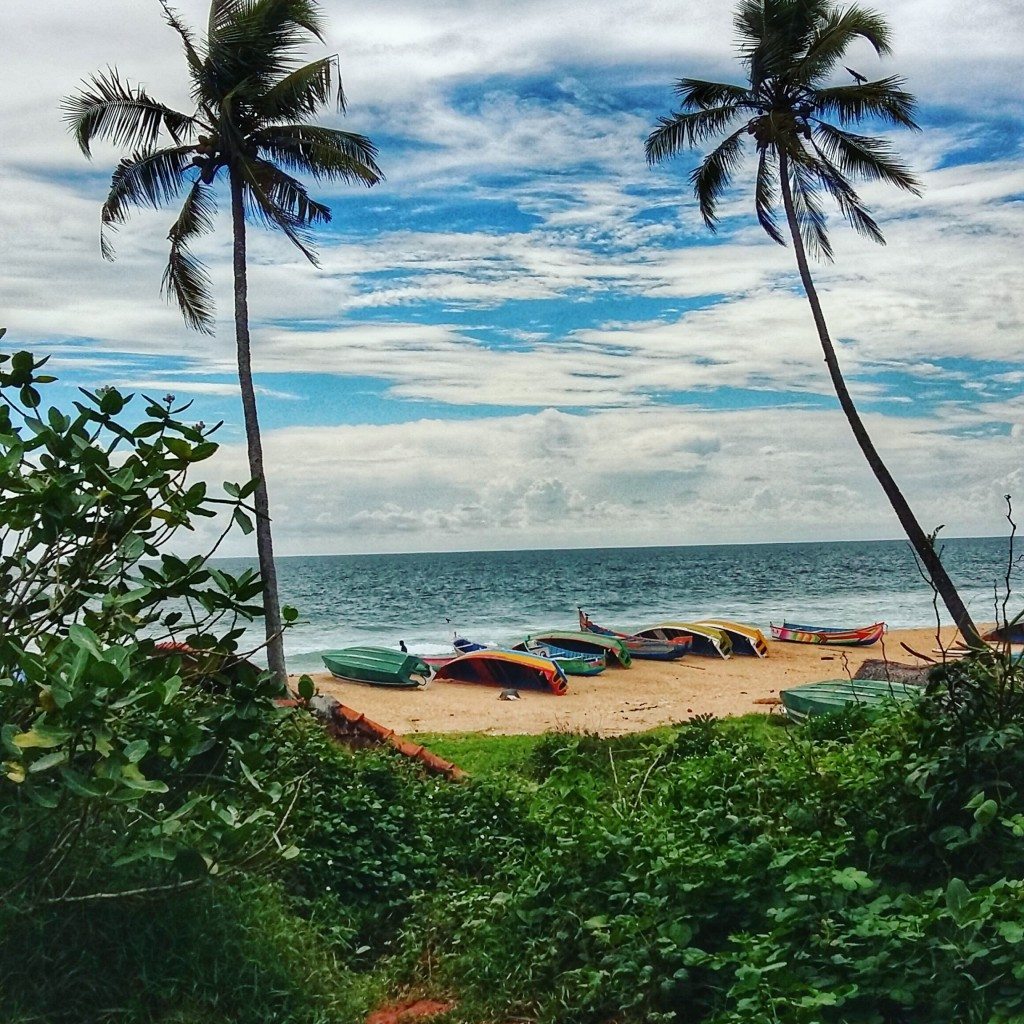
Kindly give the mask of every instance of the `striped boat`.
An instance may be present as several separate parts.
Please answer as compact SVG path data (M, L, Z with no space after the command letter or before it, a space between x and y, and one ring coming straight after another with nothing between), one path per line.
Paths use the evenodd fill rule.
M837 646L869 646L879 642L887 628L885 622L877 622L869 626L851 629L802 625L784 622L782 626L771 625L772 638L779 641Z
M634 658L666 661L680 658L690 650L692 639L686 636L681 636L669 641L657 640L600 626L593 622L580 607L578 613L580 627L582 631L600 636L613 637L619 640L627 647Z
M566 674L556 662L527 653L497 649L480 649L463 654L437 669L434 678L439 681L478 683L506 688L528 688L549 690L556 695L564 695L567 691Z

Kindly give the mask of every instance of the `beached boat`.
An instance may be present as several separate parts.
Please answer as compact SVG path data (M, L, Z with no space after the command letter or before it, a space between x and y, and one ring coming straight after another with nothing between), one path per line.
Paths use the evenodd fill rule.
M877 622L869 626L850 629L812 626L784 622L782 626L771 625L772 638L779 641L838 646L869 646L879 641L886 630L886 623Z
M555 661L523 652L486 648L462 654L438 669L435 675L435 680L477 683L511 689L526 688L548 690L557 695L564 695L567 691L566 674Z
M323 653L322 660L330 672L337 678L379 686L411 689L425 685L430 676L431 669L422 659L414 655L388 648L365 646L357 646Z
M606 666L606 657L604 652L589 654L570 650L532 640L509 646L509 650L528 653L555 661L559 664L567 675L591 676L599 674ZM466 653L483 650L500 650L496 645L483 645L456 635L454 639L454 645L457 652Z
M602 636L617 638L625 644L634 658L650 660L675 660L688 652L691 645L691 637L681 636L671 642L652 639L598 625L591 620L583 610L579 607L578 614L581 631Z
M568 675L593 676L603 672L607 663L607 656L605 652L589 654L530 639L514 645L510 649L524 651L556 661Z
M601 635L583 631L549 630L532 634L526 638L525 642L534 641L546 644L552 644L576 652L581 652L589 654L605 653L608 664L617 663L620 667L629 668L633 662L630 650L622 640L613 636Z
M636 630L637 635L646 638L670 642L690 636L691 640L691 649L694 654L716 656L726 659L731 656L733 648L732 641L728 633L720 627L695 622L665 621Z
M855 702L874 710L888 701L903 701L918 698L923 692L923 687L901 682L865 679L847 679L843 678L806 684L781 691L780 696L788 717L795 722L804 722L807 718L837 711Z
M1024 644L1024 622L1019 615L1015 620L1003 624L984 634L983 639L990 642L1017 644Z
M732 654L750 654L763 658L768 656L769 651L766 637L758 628L730 620L714 618L715 619L702 619L695 625L700 626L709 626L722 630L727 633L732 643Z

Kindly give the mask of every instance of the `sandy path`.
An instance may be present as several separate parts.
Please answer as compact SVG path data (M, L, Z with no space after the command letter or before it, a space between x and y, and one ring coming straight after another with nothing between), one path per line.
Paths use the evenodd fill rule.
M474 732L497 734L534 734L552 730L588 731L608 735L639 731L709 713L719 717L771 711L771 705L756 702L777 697L779 690L798 684L853 674L866 658L884 658L905 664L924 665L900 646L901 641L920 652L932 655L939 642L935 628L890 631L881 643L867 648L833 648L771 641L768 659L734 655L730 660L689 655L675 662L635 661L631 669L609 668L598 677L569 677L569 692L563 696L522 689L520 701L499 701L496 687L437 681L420 690L393 690L337 680L325 671L312 675L319 690L399 733ZM940 641L947 646L955 640L955 630L943 629Z

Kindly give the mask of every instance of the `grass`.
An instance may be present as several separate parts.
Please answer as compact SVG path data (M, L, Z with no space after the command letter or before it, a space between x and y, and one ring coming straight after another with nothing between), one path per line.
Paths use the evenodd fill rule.
M554 733L523 735L493 735L468 732L464 733L421 733L408 736L410 740L422 744L439 756L453 762L473 777L492 778L512 775L527 776L533 755L540 744L549 742ZM720 728L725 735L740 736L768 744L781 741L786 735L785 719L752 712L747 715L721 720ZM626 754L653 741L669 739L677 730L678 726L662 726L655 729L608 738L607 743L612 749Z

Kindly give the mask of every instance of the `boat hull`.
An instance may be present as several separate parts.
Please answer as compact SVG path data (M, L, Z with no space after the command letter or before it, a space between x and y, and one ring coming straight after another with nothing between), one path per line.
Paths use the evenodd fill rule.
M605 652L609 665L614 662L625 669L632 665L632 653L619 638L585 632L555 630L531 634L524 642L539 642L545 644L552 644L569 650L589 654Z
M695 622L668 621L654 624L637 630L637 635L660 640L671 641L676 637L691 637L691 649L694 654L716 656L727 659L731 656L733 648L731 640L727 632L716 626L705 625Z
M321 657L326 667L336 678L383 687L414 689L424 686L430 675L430 667L419 657L387 648L369 647L353 647L323 653Z
M769 652L767 640L763 633L755 627L729 620L715 618L698 620L697 626L710 626L724 631L730 638L732 645L732 653L753 655L762 658L767 657Z
M805 722L808 718L834 712L852 704L860 704L873 711L890 701L904 701L918 698L923 691L921 687L906 683L863 679L833 679L803 685L781 691L780 696L787 715L792 720L799 723Z
M885 622L878 622L869 626L850 629L811 626L785 622L781 626L771 625L772 638L779 641L832 646L870 646L878 642L884 634L886 627Z
M593 676L602 673L606 666L606 656L604 652L597 654L588 654L581 652L576 652L554 645L531 640L513 646L512 650L520 650L555 661L568 675Z
M671 641L657 640L597 625L579 608L579 621L581 631L599 636L610 637L620 640L627 648L634 659L663 661L676 660L690 651L692 641L690 637L680 636Z
M497 649L483 649L469 652L459 656L438 669L434 676L435 680L483 684L507 688L525 688L547 690L558 696L564 695L568 688L564 671L553 661L523 652Z

